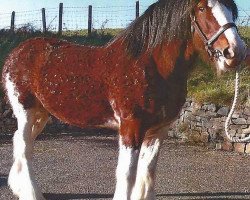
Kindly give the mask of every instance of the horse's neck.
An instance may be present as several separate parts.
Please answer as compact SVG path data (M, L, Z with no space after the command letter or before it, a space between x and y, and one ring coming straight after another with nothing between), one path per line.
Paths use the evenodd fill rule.
M154 61L156 64L158 71L162 77L166 79L173 73L177 70L177 68L183 72L181 73L187 72L190 65L193 59L194 52L192 42L186 41L187 42L179 41L173 41L169 43L164 43L158 47L153 51L153 57Z

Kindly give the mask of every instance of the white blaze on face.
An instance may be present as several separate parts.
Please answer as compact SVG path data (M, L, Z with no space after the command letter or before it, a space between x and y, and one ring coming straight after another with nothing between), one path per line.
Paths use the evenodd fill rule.
M229 23L234 23L232 11L229 9L224 5L217 0L208 0L208 5L211 9L212 7L212 12L219 25L221 26L225 25ZM227 29L224 33L230 46L229 45L231 51L232 49L236 55L243 54L244 54L245 48L244 42L241 39L235 27L234 27ZM223 63L227 61L226 60L224 57L221 61L222 63L218 63L220 68L223 70L224 70L224 64Z
M220 3L216 0L209 0L208 2L208 6L212 8L212 12L219 25L222 26L228 23L234 23L233 18L232 11L227 8L227 7ZM227 38L229 43L233 43L236 44L236 42L239 37L237 31L235 27L234 27L225 31L225 34Z

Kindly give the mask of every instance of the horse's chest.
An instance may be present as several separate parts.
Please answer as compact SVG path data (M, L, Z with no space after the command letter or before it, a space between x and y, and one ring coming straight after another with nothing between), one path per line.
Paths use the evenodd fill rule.
M147 105L153 105L153 109L149 109L153 112L152 114L156 116L158 120L166 119L171 121L175 119L178 115L185 101L187 93L187 79L186 75L174 72L173 74L172 74L166 79L162 77L158 74L156 74L150 78L149 83L147 90L146 96L148 100L148 102L152 102L151 103Z

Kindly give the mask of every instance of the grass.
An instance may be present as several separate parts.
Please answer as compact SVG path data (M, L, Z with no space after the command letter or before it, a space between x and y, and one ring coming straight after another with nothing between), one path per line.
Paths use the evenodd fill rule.
M239 26L239 31L241 35L241 36L244 40L246 43L250 45L250 26L241 26L240 28Z
M231 105L234 96L235 72L228 72L222 75L218 76L216 74L212 69L213 67L199 61L196 65L197 65L194 70L190 75L188 82L188 96L193 98L198 102L202 103L203 102L212 102L216 104L223 105ZM241 71L240 96L240 102L245 103L249 96L250 83L249 80L250 75L250 71L245 68Z
M122 29L104 29L102 30L94 30L90 36L86 36L88 35L87 30L73 31L69 31L63 32L62 36L61 36L58 38L64 39L71 42L79 44L91 45L96 46L101 46L105 44L110 41L113 37L117 35Z
M194 99L199 102L212 102L216 104L227 105L231 104L232 99L234 95L234 81L235 77L234 73L227 73L222 76L217 77L213 67L205 63L200 60L198 60L194 69L190 74L188 82L188 96ZM68 41L80 44L100 46L105 44L121 31L121 29L111 29L95 30L89 38L87 35L87 30L75 31L66 31L60 36L55 33L49 33L45 35L43 33L35 31L29 29L29 27L24 27L16 32L15 34L11 34L5 31L0 31L0 70L4 63L6 57L14 47L18 46L21 42L33 37L55 37L60 39L64 39ZM241 74L241 80L240 99L243 104L247 100L249 96L250 83L249 83L250 71L244 69ZM244 40L250 45L250 27L240 27L239 29ZM0 91L0 97L2 94L1 89Z

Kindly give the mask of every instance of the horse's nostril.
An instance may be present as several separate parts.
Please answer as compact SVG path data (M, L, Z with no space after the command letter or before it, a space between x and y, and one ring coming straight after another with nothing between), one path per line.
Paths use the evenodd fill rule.
M223 55L226 59L230 59L234 58L235 54L233 50L232 49L228 47L229 48L227 48L223 51Z

